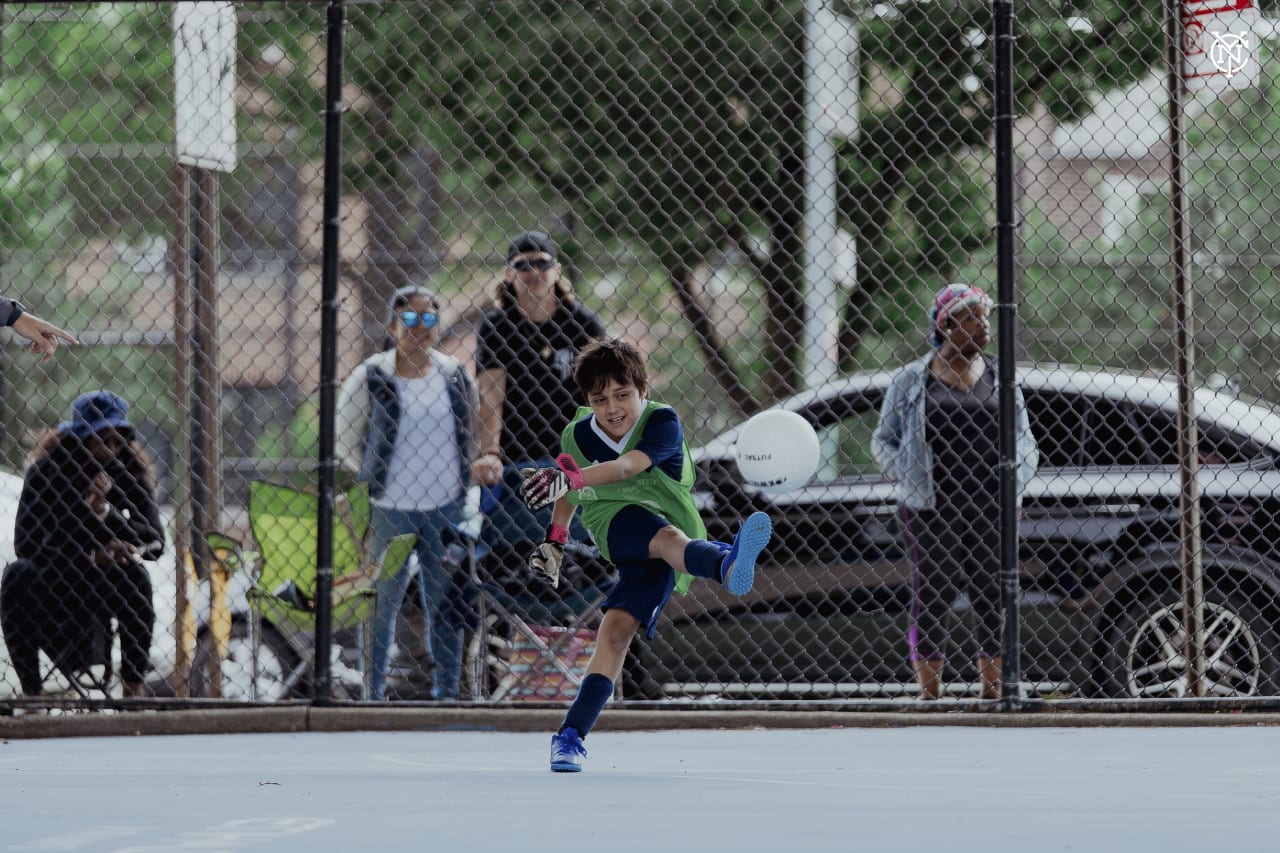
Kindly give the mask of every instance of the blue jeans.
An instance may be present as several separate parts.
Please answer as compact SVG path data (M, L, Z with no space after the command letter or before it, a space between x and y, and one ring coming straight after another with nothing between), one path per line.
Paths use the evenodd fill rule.
M420 601L426 620L426 644L435 664L432 691L433 699L458 699L462 662L462 624L450 607L448 597L451 579L443 563L444 549L441 533L461 520L462 498L456 502L433 510L423 511L389 509L374 505L371 509L372 553L379 556L384 553L391 538L399 534L414 533L419 537L413 551L418 556ZM397 617L411 579L407 562L394 576L377 584L377 604L373 621L371 700L384 700L390 651L394 641Z

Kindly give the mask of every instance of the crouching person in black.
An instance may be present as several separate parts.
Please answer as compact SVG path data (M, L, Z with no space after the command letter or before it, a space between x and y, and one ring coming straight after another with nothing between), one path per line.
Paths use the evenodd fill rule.
M125 697L143 695L155 618L150 581L142 558L154 558L163 547L163 535L148 469L126 417L127 405L113 393L96 391L75 400L73 421L37 449L35 459L27 471L14 527L18 561L6 568L0 591L0 607L5 641L25 695L41 693L38 653L41 649L65 671L80 671L93 664L108 661L113 618L120 638L120 677Z

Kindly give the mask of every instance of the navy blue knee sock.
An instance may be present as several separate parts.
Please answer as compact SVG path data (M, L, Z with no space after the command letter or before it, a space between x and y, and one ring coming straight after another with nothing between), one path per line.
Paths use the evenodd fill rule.
M686 570L691 575L716 581L720 581L721 568L724 556L732 546L720 542L705 540L691 540L685 548L684 557Z
M597 673L593 673L586 676L558 731L562 731L567 728L574 728L581 738L585 738L614 692L614 682L605 676Z

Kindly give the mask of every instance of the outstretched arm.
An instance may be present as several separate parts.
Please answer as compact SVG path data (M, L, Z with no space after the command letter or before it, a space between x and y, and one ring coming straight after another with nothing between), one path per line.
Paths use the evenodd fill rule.
M79 344L78 340L68 332L34 315L24 311L11 325L15 332L29 341L28 351L34 354L42 354L42 360L47 360L53 356L60 343Z
M600 486L621 482L650 468L653 463L645 452L632 449L617 459L580 468L572 457L567 453L559 455L556 468L524 469L520 472L525 478L521 486L521 497L529 508L536 511L563 498L570 492L589 486Z
M569 534L568 527L574 512L574 507L566 498L562 497L555 501L551 523L547 529L544 540L530 555L529 564L532 569L546 577L553 587L558 587L559 575Z
M649 456L641 450L631 450L614 460L595 464L582 469L583 484L590 486L608 485L626 480L649 469L654 464Z

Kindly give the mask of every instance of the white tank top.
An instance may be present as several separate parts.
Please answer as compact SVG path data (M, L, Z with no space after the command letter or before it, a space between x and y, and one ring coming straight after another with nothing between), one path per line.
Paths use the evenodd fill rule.
M382 508L423 511L434 509L456 500L463 492L455 422L445 377L437 366L425 376L411 379L394 377L402 408L394 449L389 462L385 493L374 503Z

